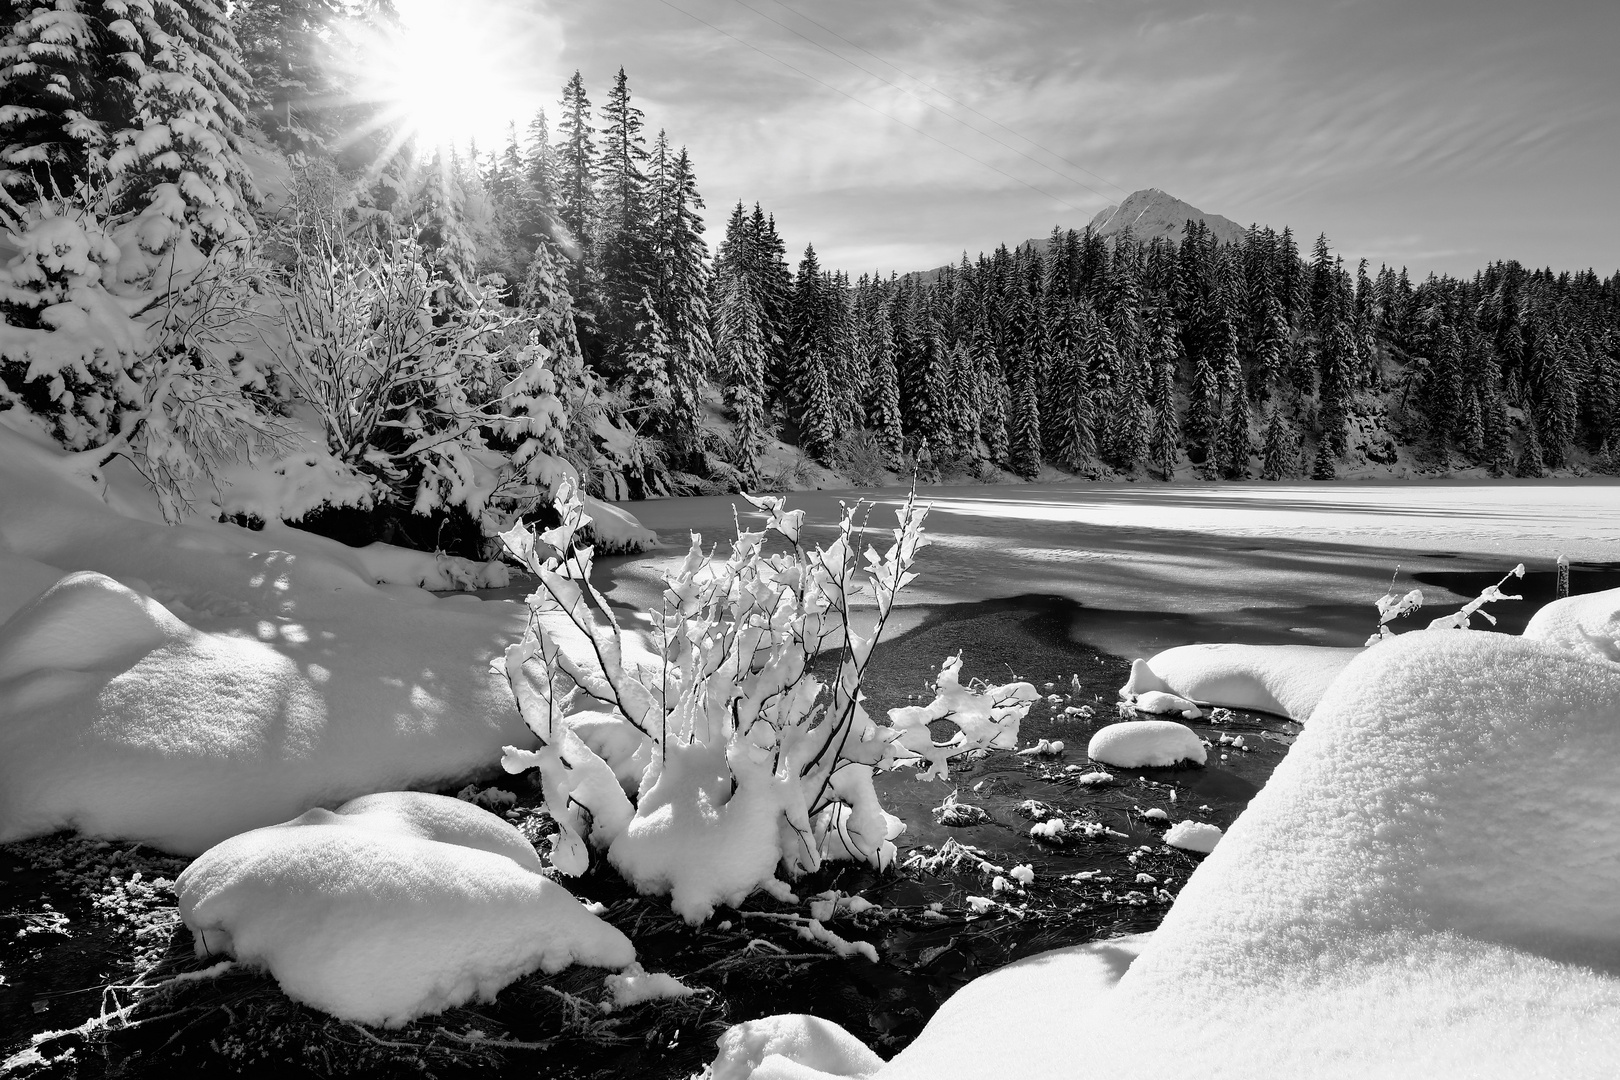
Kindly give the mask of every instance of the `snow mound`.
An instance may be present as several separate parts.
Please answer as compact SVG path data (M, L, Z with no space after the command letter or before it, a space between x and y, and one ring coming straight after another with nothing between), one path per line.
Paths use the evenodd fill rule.
M1620 590L1608 590L1603 592L1567 597L1545 605L1532 616L1523 633L1524 637L1611 663L1620 663Z
M1130 678L1119 694L1129 700L1153 691L1168 692L1198 703L1268 712L1303 722L1309 718L1329 685L1363 649L1300 645L1199 644L1176 647L1133 662Z
M1583 650L1491 633L1431 630L1398 635L1362 653L1323 696L1310 725L1231 829L1190 878L1163 923L1135 958L1102 955L1114 942L1045 954L974 981L946 1003L911 1047L875 1074L883 1080L961 1080L1005 1073L1034 1079L1116 1075L1376 1077L1426 1076L1608 1078L1620 1048L1620 785L1614 784L1613 760L1620 747L1620 668Z
M242 962L267 968L290 997L347 1020L390 1027L476 999L488 1000L512 980L537 969L552 973L574 963L617 969L633 963L634 949L621 932L586 911L563 887L541 875L538 857L518 831L498 817L457 799L420 793L384 793L356 799L333 811L314 809L291 821L235 836L206 851L182 873L176 884L182 918L195 936L198 955L230 954Z
M1222 837L1222 830L1216 826L1186 819L1170 827L1163 838L1165 845L1195 852L1210 853Z
M0 720L0 843L68 828L194 854L236 833L286 820L308 808L373 792L452 784L497 767L504 745L533 746L506 682L488 666L523 629L527 613L512 603L445 603L413 586L375 587L370 554L276 524L257 532L215 522L172 527L120 513L103 500L105 476L9 427L0 414ZM399 561L436 565L434 555L400 551Z
M643 526L634 516L619 508L589 496L581 496L586 513L591 519L589 530L593 545L599 554L617 554L641 552L660 546L657 534Z
M787 1014L763 1018L733 1026L720 1038L718 1055L706 1080L819 1080L832 1077L862 1080L875 1074L884 1064L881 1058L837 1024L806 1014Z
M1204 765L1207 756L1205 747L1195 732L1184 725L1173 721L1146 720L1122 722L1105 726L1094 734L1088 746L1088 756L1091 760L1123 768L1168 767L1187 760Z

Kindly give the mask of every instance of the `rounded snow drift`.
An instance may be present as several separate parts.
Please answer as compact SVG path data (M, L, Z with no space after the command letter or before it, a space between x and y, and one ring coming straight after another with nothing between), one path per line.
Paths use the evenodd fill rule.
M237 835L207 850L181 874L176 884L182 920L193 930L199 955L228 953L241 962L267 968L288 996L346 1020L392 1027L476 999L488 1000L510 982L536 969L551 973L575 963L618 969L634 962L634 948L622 933L589 912L560 885L541 875L537 855L516 829L490 812L453 798L414 792L371 795L350 801L334 812L315 808L294 820Z
M1124 721L1106 726L1094 734L1088 746L1088 755L1093 761L1124 768L1169 767L1186 760L1203 765L1206 760L1206 750L1197 734L1183 724L1163 720Z

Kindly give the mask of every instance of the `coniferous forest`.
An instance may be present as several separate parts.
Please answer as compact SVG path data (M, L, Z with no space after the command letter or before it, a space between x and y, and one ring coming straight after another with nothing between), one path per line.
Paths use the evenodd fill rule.
M122 457L141 471L176 519L201 509L250 524L271 514L343 537L475 550L572 472L607 499L787 486L812 479L809 467L785 468L777 439L850 482L1078 477L1231 480L1485 471L1494 477L1614 469L1620 407L1620 277L1494 262L1471 277L1410 280L1404 268L1344 265L1321 235L1304 251L1292 230L1252 227L1240 244L1218 244L1200 220L1189 220L1179 241L1068 230L926 273L884 275L824 265L810 237L785 238L767 207L706 208L688 150L642 115L622 68L603 91L574 73L557 101L494 147L428 148L358 88L336 22L388 28L388 5L348 7L331 0L110 0L12 0L0 49L0 213L7 237L0 279L0 410L19 409L92 468ZM286 455L301 424L325 444L302 496L261 505L209 504L205 495L231 463Z

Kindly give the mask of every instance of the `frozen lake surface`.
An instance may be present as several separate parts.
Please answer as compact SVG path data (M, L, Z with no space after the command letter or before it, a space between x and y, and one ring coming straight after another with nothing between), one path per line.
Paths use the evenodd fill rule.
M932 505L926 528L934 543L918 559L919 578L901 597L907 605L928 605L1042 594L1064 596L1082 605L1071 632L1076 638L1127 658L1198 640L1359 645L1376 624L1375 599L1384 593L1398 564L1402 591L1420 585L1432 608L1409 620L1414 627L1453 609L1522 560L1530 570L1525 605L1494 604L1505 628L1521 627L1540 591L1550 596L1555 559L1562 552L1574 563L1576 592L1620 584L1620 482L1590 478L1564 481L1349 483L1098 484L934 487L919 488L919 498ZM659 554L601 560L614 603L643 610L658 603L661 572L684 553L688 531L702 532L706 544L732 537L734 508L745 528L759 528L762 517L738 496L643 501L629 507L667 546ZM861 498L877 504L867 521L874 531L889 529L905 493L894 488L790 493L788 506L805 509L810 541L830 539L842 500Z

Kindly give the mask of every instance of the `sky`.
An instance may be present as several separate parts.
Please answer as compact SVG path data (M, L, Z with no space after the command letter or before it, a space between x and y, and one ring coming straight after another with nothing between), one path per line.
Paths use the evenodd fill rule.
M486 149L543 105L554 120L562 83L577 68L595 105L602 104L621 65L648 126L691 150L714 244L738 199L773 212L793 260L812 242L823 264L856 273L918 270L1086 222L1131 191L1152 186L1237 222L1290 226L1308 242L1322 231L1345 258L1408 266L1413 274L1468 274L1495 259L1614 274L1620 263L1620 0L1042 0L398 0L403 16L441 50L463 42L452 83L479 98L451 110Z

